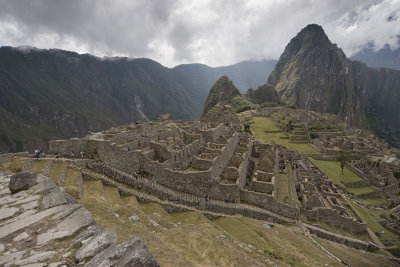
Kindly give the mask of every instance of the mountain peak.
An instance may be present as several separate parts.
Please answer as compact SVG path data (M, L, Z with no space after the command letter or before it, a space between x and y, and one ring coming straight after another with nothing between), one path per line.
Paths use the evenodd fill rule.
M351 70L351 62L346 57L342 50L335 45L331 43L321 26L314 24L310 24L304 28L289 42L274 69L268 79L268 83L274 85L280 96L287 104L320 112L336 113L341 118L357 126L365 126L365 119L359 103L359 99L354 92L354 81Z
M203 111L202 116L206 114L208 110L209 110L214 106L223 101L227 101L232 98L236 96L241 96L240 92L229 78L225 75L223 76L217 80L211 89L206 101Z

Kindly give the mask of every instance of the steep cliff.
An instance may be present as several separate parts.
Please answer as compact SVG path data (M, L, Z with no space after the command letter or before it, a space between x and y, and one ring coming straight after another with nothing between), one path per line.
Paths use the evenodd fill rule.
M327 112L334 113L344 120L358 127L364 127L366 123L363 110L359 98L355 95L351 61L347 59L343 51L329 41L321 26L315 25L308 25L297 34L286 47L274 69L268 79L268 82L274 85L280 96L287 104L320 112Z
M371 129L379 136L395 146L400 146L400 138L397 108L400 104L398 79L400 79L400 71L382 68L371 68L361 62L354 62L347 58L342 50L330 42L321 26L313 24L304 28L289 42L274 69L268 78L268 82L274 86L282 100L291 105L320 112L327 112L336 114L342 119L354 126Z

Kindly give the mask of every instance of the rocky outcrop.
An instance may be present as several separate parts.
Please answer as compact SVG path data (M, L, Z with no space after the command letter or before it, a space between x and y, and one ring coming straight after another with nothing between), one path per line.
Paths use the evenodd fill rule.
M140 239L134 238L119 244L115 233L106 230L102 227L95 224L93 217L87 210L61 189L50 179L40 174L38 175L27 172L13 175L0 171L0 266L28 265L35 264L34 266L72 266L77 264L89 266L159 266L158 262L154 259L146 247ZM72 242L64 241L75 236Z
M36 179L37 177L36 173L28 172L20 172L22 173L18 173L11 176L9 185L9 189L13 194L23 190L27 190L28 189L37 183Z
M158 262L152 257L144 243L139 238L134 238L129 240L122 243L111 246L95 256L91 261L86 264L87 267L108 266L126 266L149 267L156 267L160 266Z
M213 86L210 91L205 103L203 107L202 117L213 107L218 104L218 103L223 102L227 104L231 102L236 97L242 98L241 95L240 91L236 88L232 81L226 76L222 76Z

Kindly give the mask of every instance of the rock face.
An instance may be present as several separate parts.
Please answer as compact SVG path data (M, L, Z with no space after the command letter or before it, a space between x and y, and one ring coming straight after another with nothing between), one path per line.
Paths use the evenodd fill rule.
M69 195L55 185L53 181L42 175L37 176L31 173L21 173L13 175L0 171L0 266L63 266L75 266L78 262L80 265L93 266L159 266L146 247L140 239L134 238L117 245L117 234L106 230L102 227L95 224L92 215ZM78 235L70 244L61 241ZM11 188L16 193L12 194Z
M400 146L400 119L397 115L399 110L400 71L382 68L370 68L363 63L350 61L340 48L330 42L320 25L309 25L303 29L289 42L274 69L268 78L268 82L274 86L282 100L291 105L320 112L327 112L336 114L342 119L354 126L373 129L376 134L394 146Z
M149 267L156 267L160 266L158 262L152 257L144 243L138 238L135 238L119 244L111 246L95 256L91 261L87 263L86 267L111 266L126 266Z
M37 176L35 173L29 172L20 172L22 173L18 173L11 176L9 185L9 189L13 194L23 190L26 190L35 185L37 181L36 180Z
M275 86L282 100L289 104L301 108L309 109L320 112L326 112L338 114L339 117L357 127L366 127L366 122L363 109L361 105L359 97L355 95L355 89L351 61L347 59L343 51L329 41L321 26L315 25L309 25L297 34L286 47L274 69L268 79L268 82Z

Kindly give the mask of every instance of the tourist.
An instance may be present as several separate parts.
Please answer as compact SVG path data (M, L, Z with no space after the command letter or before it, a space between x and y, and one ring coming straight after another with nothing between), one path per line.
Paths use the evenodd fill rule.
M84 152L82 150L80 153L81 157L82 160L84 157Z
M71 153L71 158L74 159L75 159L75 155L73 151Z
M134 176L137 180L138 179L138 175L136 171L134 171Z
M227 204L229 202L229 198L230 197L226 196L225 201Z
M209 199L208 193L205 197L205 200L208 201Z

